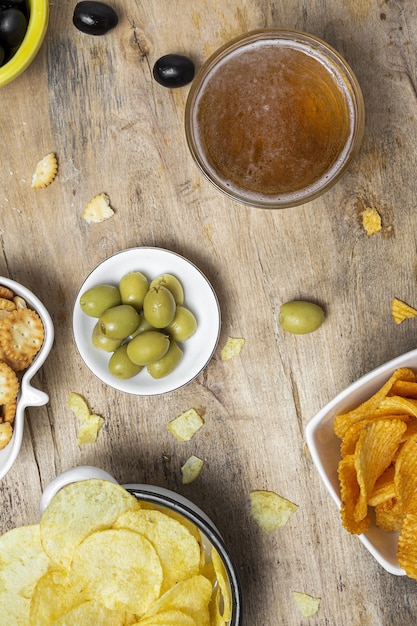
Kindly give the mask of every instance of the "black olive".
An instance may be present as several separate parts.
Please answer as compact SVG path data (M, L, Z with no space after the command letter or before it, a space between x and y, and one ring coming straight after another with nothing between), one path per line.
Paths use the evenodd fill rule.
M3 64L6 54L4 49L0 45L0 67Z
M193 80L195 73L195 68L193 62L188 58L186 56L174 54L168 54L158 59L153 68L153 75L156 81L164 87L175 88L185 86Z
M75 27L84 33L92 35L104 35L118 24L118 16L114 9L104 3L95 1L86 0L78 3L75 7L73 17L73 23Z
M0 12L0 44L10 49L19 46L22 42L27 29L27 21L25 15L19 10L14 8L10 8Z

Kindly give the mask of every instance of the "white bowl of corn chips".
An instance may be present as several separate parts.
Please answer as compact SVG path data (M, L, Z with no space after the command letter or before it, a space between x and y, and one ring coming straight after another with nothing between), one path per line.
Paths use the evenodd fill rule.
M356 535L384 569L397 576L406 575L417 579L416 539L417 530L417 350L412 350L384 364L360 378L328 403L306 426L306 440L316 467L327 489L341 511L341 527Z
M180 388L192 381L208 364L217 346L220 330L221 319L219 303L214 290L207 278L195 265L183 256L165 249L154 247L137 247L118 252L101 262L87 277L80 288L73 310L73 335L80 355L87 366L98 378L108 385L120 391L134 395L145 396L164 394ZM91 288L105 284L118 287L122 277L133 272L140 272L151 282L161 276L171 275L180 281L183 289L184 306L192 312L197 322L196 330L190 338L180 344L183 354L179 363L172 372L162 378L153 378L148 372L146 368L129 378L118 378L109 371L109 363L112 353L96 348L92 342L93 331L98 322L98 318L87 315L81 308L81 297Z
M216 527L198 507L179 494L163 488L137 484L119 485L112 476L95 467L84 466L71 469L58 476L46 489L42 497L40 523L11 530L0 537L0 553L7 556L0 570L0 603L12 624L51 624L57 622L76 624L132 624L189 626L193 624L239 626L242 622L241 590L234 565Z
M50 400L46 393L32 386L32 379L45 361L52 347L54 336L54 327L48 311L39 299L26 287L6 277L0 277L0 449L0 480L11 468L20 452L24 427L24 411L29 406L42 406Z

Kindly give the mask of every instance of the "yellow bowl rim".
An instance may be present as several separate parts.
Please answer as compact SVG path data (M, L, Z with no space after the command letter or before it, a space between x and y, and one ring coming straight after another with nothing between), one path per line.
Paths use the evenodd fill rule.
M30 13L27 31L22 43L12 58L2 67L0 67L0 86L4 86L10 82L23 72L28 67L35 57L39 50L43 42L47 29L49 18L49 0L30 0Z

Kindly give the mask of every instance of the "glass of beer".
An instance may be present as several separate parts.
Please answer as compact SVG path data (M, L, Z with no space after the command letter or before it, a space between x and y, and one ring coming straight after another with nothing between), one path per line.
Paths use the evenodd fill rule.
M277 29L264 29L248 33L228 43L215 52L200 69L191 87L186 104L185 127L188 146L197 165L210 182L219 190L238 202L262 208L286 208L306 203L321 195L341 177L358 151L363 135L365 114L362 93L356 77L345 61L333 48L314 36L300 32Z

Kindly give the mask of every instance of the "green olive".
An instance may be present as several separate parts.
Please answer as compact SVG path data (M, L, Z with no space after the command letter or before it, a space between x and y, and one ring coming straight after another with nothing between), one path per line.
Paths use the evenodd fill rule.
M162 358L168 351L170 344L170 340L168 336L157 330L146 331L133 338L127 345L127 354L131 361L132 361L138 365L148 365L153 362Z
M173 320L166 328L171 337L176 341L183 342L190 338L195 332L197 328L197 321L194 315L190 310L183 306L177 306L175 315Z
M148 373L155 379L160 379L170 374L177 366L181 360L183 355L183 351L174 340L171 340L169 349L162 358L148 365L147 368Z
M170 324L174 317L176 308L176 305L174 297L170 291L165 287L161 286L157 286L149 289L144 299L143 306L143 313L147 321L155 328L163 328Z
M124 304L129 304L135 307L139 312L142 308L144 298L149 288L149 282L145 275L138 271L133 271L124 275L120 280L119 285L119 289L121 297L121 302Z
M99 323L101 333L112 339L125 339L135 331L140 324L141 318L135 308L129 305L120 304L120 305L107 309L100 318Z
M109 308L121 304L121 298L119 290L116 286L108 284L100 284L89 289L80 296L80 306L83 312L92 317L98 318Z
M143 368L143 367L132 362L127 355L128 344L126 343L120 346L113 354L110 358L108 366L111 374L119 379L128 379L138 374Z
M184 292L183 287L181 283L177 277L171 274L165 273L152 280L150 284L150 288L159 286L163 286L167 288L172 294L174 298L177 305L182 305L184 302Z
M92 343L95 348L102 350L106 352L113 352L120 346L122 339L112 339L103 334L100 330L100 325L98 321L93 329L92 336Z
M278 322L283 329L289 332L297 334L305 334L310 333L318 329L324 320L324 311L320 306L311 302L303 301L292 301L284 304L280 307L280 311L278 317Z

